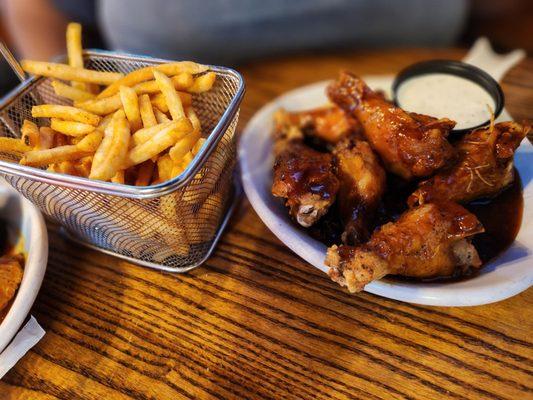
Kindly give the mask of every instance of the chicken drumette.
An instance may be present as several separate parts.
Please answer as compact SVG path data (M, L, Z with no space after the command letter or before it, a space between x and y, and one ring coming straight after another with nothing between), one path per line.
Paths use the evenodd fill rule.
M464 203L480 198L496 196L514 180L513 160L514 152L531 128L514 122L503 122L487 128L474 131L464 136L456 145L458 156L457 162L453 166L438 173L430 179L420 183L419 188L409 197L408 202L409 206L442 200L448 200Z
M374 215L385 190L386 180L385 172L374 152L366 141L354 135L339 142L334 148L333 153L337 161L337 175L340 181L340 186L338 194L337 206L344 225L344 231L342 235L342 241L346 244L356 245L368 240L373 223Z
M437 119L427 116L407 112L385 100L381 94L373 91L359 78L354 75L344 72L328 89L329 98L346 112L361 122L364 134L372 147L380 156L387 170L392 172L407 180L415 178L428 176L441 167L454 155L453 149L446 139L450 130L455 126L455 122L448 119Z
M303 136L300 130L289 122L283 115L278 114L274 134L274 151L276 155L272 188L272 192L274 196L285 198L291 216L301 225L305 227L311 226L326 213L335 201L339 185L339 181L336 176L336 168L332 154L315 151L303 143Z
M359 122L345 113L342 109L334 105L330 106L326 106L310 110L297 112L289 112L282 110L279 111L277 117L278 121L283 117L287 123L300 129L304 136L320 140L326 143L334 145L342 139L360 131L361 127Z
M483 227L474 215L455 203L447 202L426 204L407 211L395 222L387 223L374 232L366 244L359 246L332 246L328 250L325 262L330 269L329 274L332 279L343 286L347 286L350 292L361 291L366 284L390 274L421 278L429 278L450 276L481 265L481 261L475 248L467 238L483 231Z

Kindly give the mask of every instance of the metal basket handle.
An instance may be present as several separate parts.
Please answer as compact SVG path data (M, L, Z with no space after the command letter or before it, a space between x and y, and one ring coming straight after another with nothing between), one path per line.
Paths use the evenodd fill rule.
M20 64L6 45L3 41L0 41L0 51L5 60L6 60L13 71L17 76L21 82L24 82L28 77L22 68Z

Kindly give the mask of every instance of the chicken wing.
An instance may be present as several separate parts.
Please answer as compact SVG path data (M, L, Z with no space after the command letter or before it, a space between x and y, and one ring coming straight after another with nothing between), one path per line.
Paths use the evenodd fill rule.
M303 142L304 136L300 128L292 122L288 114L285 110L281 109L274 114L274 129L272 133L273 142L273 152L275 157L278 157L281 153L285 151L290 142Z
M437 119L427 116L409 113L385 100L382 95L371 90L360 78L346 72L341 74L340 78L328 87L328 94L330 99L350 115L354 116L362 125L364 134L372 147L380 156L387 170L396 174L407 180L415 178L428 176L445 165L447 161L453 157L454 153L453 149L446 139L450 130L455 126L455 122L448 119Z
M434 201L447 200L464 203L483 197L491 197L498 194L514 180L513 160L514 152L531 128L514 122L503 122L487 128L474 131L464 136L456 145L458 156L457 162L452 166L420 184L418 189L409 197L408 202L410 206Z
M332 106L326 106L310 110L297 112L288 112L283 110L278 114L278 118L284 116L288 123L299 128L306 137L320 140L329 144L335 144L344 138L352 134L361 130L361 126L359 122L346 114L343 110L334 105Z
M478 268L482 263L475 248L467 238L483 231L483 227L474 215L455 203L447 202L426 204L407 211L395 222L387 223L374 232L367 243L358 247L348 246L333 246L328 249L325 263L329 268L329 276L342 286L347 286L350 292L360 291L367 284L388 274L394 274L419 278L430 278L453 275L466 272L470 267Z
M301 225L305 227L311 226L326 213L335 201L339 186L339 182L336 176L336 169L333 156L329 153L322 153L312 149L303 143L301 132L292 125L286 125L284 119L277 119L277 124L274 133L274 148L276 156L272 188L272 192L274 196L285 198L291 216Z
M385 172L378 158L365 140L354 137L344 139L335 146L333 153L337 160L337 175L341 184L337 197L338 210L344 223L344 231L342 235L342 241L346 244L356 245L368 240L376 209L385 190L386 180Z

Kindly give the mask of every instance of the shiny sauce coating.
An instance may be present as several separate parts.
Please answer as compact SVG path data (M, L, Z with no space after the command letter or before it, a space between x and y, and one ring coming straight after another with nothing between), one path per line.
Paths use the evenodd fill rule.
M485 265L509 248L514 241L520 229L522 218L524 202L522 192L522 185L518 171L515 170L515 178L512 184L505 189L497 196L491 199L476 201L466 204L465 208L476 215L485 228L485 232L474 236L472 242L476 248L483 263L482 268L457 276L447 276L430 279L420 279L390 275L383 279L391 281L428 281L432 282L447 281L447 282L464 280L476 275ZM388 178L387 191L384 196L383 204L376 222L376 227L388 222L396 220L407 208L406 200L410 193L416 188L416 184L405 182L389 174ZM341 243L340 236L342 232L342 225L337 216L337 212L333 209L314 226L309 229L310 235L328 246Z
M497 196L491 199L480 200L471 202L464 206L475 215L485 228L485 232L478 234L473 237L472 242L478 252L483 264L479 269L471 269L465 274L439 277L431 279L419 280L417 281L436 282L454 282L461 281L476 276L483 268L488 263L497 257L509 248L514 241L520 229L522 218L524 202L522 192L522 185L518 171L515 170L515 180ZM412 281L417 279L408 278L401 276L388 276L384 278L393 281Z

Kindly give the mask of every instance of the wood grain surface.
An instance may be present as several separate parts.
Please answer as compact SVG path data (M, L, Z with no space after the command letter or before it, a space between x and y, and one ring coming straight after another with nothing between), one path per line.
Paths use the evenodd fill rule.
M317 270L297 257L270 233L244 198L231 224L212 258L202 267L182 276L162 273L138 267L76 245L63 239L50 224L50 254L47 274L32 312L48 333L0 383L0 399L181 399L190 398L261 399L533 399L533 289L498 304L466 308L425 307L403 303L368 294L349 295ZM289 89L335 76L341 68L361 74L393 73L414 62L434 58L461 58L463 50L405 50L401 51L299 56L240 66L248 87L241 114L241 128L261 106ZM527 118L533 115L533 59L527 59L507 75L503 83L508 108L516 119Z

